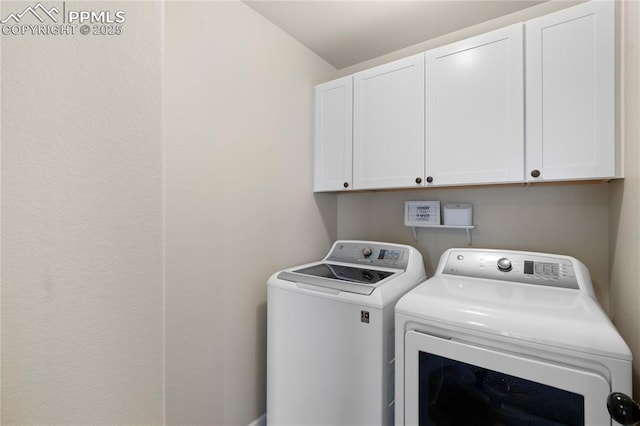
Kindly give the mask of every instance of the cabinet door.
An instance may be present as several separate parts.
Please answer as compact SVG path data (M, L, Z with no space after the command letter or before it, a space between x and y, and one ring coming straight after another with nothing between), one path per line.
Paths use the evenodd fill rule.
M314 192L343 190L352 188L352 75L315 86L314 158Z
M614 1L592 1L526 22L526 99L527 120L526 177L528 181L585 179L614 177L615 173L614 83Z
M524 178L524 137L523 24L518 24L428 51L426 57L426 178L428 186L518 182L522 182Z
M424 53L370 69L354 75L354 189L367 189L422 186L422 178L424 171Z

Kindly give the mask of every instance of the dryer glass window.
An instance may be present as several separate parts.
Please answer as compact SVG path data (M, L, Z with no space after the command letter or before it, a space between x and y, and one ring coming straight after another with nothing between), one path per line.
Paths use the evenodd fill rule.
M584 396L542 384L421 351L419 355L419 425L424 426L492 426L496 425L517 426L524 425L547 426L584 426Z

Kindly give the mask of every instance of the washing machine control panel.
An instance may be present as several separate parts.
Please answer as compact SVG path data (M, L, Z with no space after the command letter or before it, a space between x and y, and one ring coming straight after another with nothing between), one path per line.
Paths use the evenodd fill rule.
M399 269L406 269L409 261L409 249L401 246L382 244L378 244L370 242L337 242L333 247L326 259L328 261L333 261L384 267Z
M531 253L510 251L503 252L495 251L488 251L466 250L451 250L442 273L446 274L489 279L567 288L579 289L578 283L573 263L569 257L550 257Z

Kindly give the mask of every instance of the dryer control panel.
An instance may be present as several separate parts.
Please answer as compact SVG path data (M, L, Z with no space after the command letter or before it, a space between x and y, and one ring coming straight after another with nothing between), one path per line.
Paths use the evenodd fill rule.
M580 289L572 258L565 256L552 257L536 253L509 251L451 249L448 253L448 257L441 273L445 274L533 284L556 287L576 289Z
M329 261L359 264L365 264L373 266L387 267L397 269L406 269L409 261L410 253L409 249L403 246L362 241L339 241L334 244L331 251L325 260Z

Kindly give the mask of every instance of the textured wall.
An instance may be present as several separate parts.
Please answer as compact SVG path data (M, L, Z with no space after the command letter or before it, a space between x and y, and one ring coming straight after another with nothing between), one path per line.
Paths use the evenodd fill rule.
M2 424L160 424L163 420L163 321L161 87L161 5L157 3L112 2L66 2L66 7L88 10L126 10L125 33L117 36L10 36L2 35L2 380ZM1 15L19 11L34 3L2 2Z
M317 259L327 251L336 231L335 195L312 195L312 86L331 77L334 69L241 2L167 2L165 16L164 88L167 216L167 424L246 425L266 412L266 282L269 275L281 268Z

